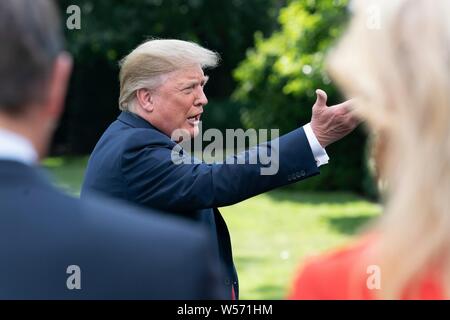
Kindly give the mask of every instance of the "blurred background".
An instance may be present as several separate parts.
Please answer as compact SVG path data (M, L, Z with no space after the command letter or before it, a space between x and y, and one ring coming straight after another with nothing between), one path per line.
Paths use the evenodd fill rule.
M205 91L210 101L203 116L203 129L216 128L221 130L239 128L280 128L281 135L309 122L315 98L315 89L320 88L328 93L329 105L338 103L344 99L328 77L324 63L327 53L344 29L350 14L347 0L77 0L58 0L64 21L71 15L65 11L71 5L78 5L81 10L81 30L66 30L67 48L74 57L74 68L64 114L54 140L51 155L43 164L55 175L55 183L75 195L79 194L87 159L104 130L119 114L117 99L119 95L118 61L138 45L149 38L172 38L194 41L221 54L222 60L218 68L206 72L211 77ZM328 147L327 151L331 159L329 164L321 168L321 174L300 183L253 198L234 206L221 209L230 229L236 264L240 277L241 299L283 299L289 291L289 284L299 263L308 257L346 243L355 236L359 229L379 213L376 188L370 174L365 129L361 127L342 140Z

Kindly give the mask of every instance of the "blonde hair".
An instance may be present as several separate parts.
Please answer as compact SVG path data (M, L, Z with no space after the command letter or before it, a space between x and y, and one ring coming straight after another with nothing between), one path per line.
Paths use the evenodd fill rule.
M194 43L180 40L151 40L147 41L136 48L120 62L120 87L119 108L122 110L128 110L130 102L134 100L136 91L143 88L153 90L164 82L165 76L174 71L195 65L199 65L203 68L209 68L216 67L220 59L218 54L202 47Z
M331 74L348 96L356 97L356 112L363 118L382 146L378 153L377 164L388 187L384 199L386 211L376 225L376 231L381 237L375 251L381 268L382 287L380 293L381 298L401 298L406 287L416 289L422 278L435 270L446 296L450 293L450 21L450 0L400 0L378 1L357 0L353 2L354 17L346 34L329 58L329 68ZM368 23L368 8L372 4L380 13L380 29L372 29Z

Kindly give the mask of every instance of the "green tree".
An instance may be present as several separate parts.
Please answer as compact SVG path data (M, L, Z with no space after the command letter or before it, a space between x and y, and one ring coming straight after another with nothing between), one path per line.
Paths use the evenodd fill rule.
M241 120L246 127L261 128L280 128L281 132L287 132L310 120L312 106L315 100L315 89L320 88L328 92L329 104L335 104L343 99L325 72L324 63L327 53L341 34L348 19L347 0L294 0L281 10L278 20L281 28L266 39L262 33L256 33L254 48L248 51L246 58L235 71L234 75L239 84L234 93L234 98L244 105L241 110ZM359 130L327 148L331 157L331 165L323 167L320 176L297 185L301 188L314 189L347 189L361 192L367 184L362 177L367 177L364 158L364 147L365 135Z

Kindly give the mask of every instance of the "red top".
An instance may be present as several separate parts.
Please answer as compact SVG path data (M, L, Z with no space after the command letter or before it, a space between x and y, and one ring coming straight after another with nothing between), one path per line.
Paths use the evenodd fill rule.
M363 263L362 257L368 257L364 254L374 244L375 238L368 238L340 250L311 259L301 268L296 278L294 285L288 298L293 299L316 300L346 300L350 299L359 300L376 299L377 289L377 283L373 277L377 276L373 269L369 267L371 263ZM413 297L410 290L406 289L403 294L402 299L444 299L440 285L429 276L424 278L418 286L418 294ZM378 273L382 278L382 270ZM371 289L368 287L368 281Z

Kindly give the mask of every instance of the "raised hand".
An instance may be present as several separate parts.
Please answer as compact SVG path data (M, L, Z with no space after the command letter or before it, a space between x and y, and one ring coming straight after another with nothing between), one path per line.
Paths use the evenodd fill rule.
M330 144L342 138L356 128L361 121L352 113L352 100L349 100L337 105L328 107L326 104L327 102L327 94L322 90L316 89L317 99L312 109L311 127L318 140L322 147L326 147Z

